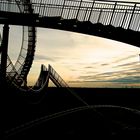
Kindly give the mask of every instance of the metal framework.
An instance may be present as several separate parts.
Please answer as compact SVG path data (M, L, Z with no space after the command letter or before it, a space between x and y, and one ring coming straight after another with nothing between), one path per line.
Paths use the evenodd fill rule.
M113 1L103 0L105 1L97 0L9 0L0 0L0 24L4 24L8 21L8 24L20 25L23 26L23 37L21 49L19 56L15 65L13 65L9 57L7 57L7 64L6 73L7 81L14 84L20 88L24 86L28 91L26 80L32 64L34 58L34 54L36 45L36 27L44 27L57 28L66 30L70 30L78 32L88 33L91 34L108 36L109 33L109 38L114 37L117 41L117 39L122 41L131 43L138 46L140 45L139 39L138 39L140 31L140 3L132 2ZM42 64L40 75L38 80L35 85L35 87L40 87L41 89L48 84L48 77L53 81L55 85L59 87L69 87L49 64L48 71ZM115 36L118 30L120 31L120 29L124 29L119 32L124 34L124 39ZM136 37L132 36L130 40L125 40L128 38L135 33ZM19 17L19 20L13 20ZM34 90L35 88L31 89Z
M119 1L113 1L103 0L105 1L97 0L51 0L53 1L47 0L30 0L30 2L26 3L26 8L31 6L32 4L32 8L31 8L34 12L34 14L37 14L40 18L49 17L61 17L61 21L63 19L74 19L78 21L84 22L85 21L89 21L94 24L95 23L101 23L104 25L111 25L117 27L121 27L125 29L131 29L135 31L140 31L140 3L133 2ZM0 11L7 12L17 13L21 13L18 7L22 7L21 10L22 8L22 13L26 14L26 10L23 10L24 8L21 6L23 4L18 0L12 0L10 1L0 0L1 5L0 7Z
M29 95L33 93L42 93L40 92L48 87L49 78L57 87L64 87L68 89L72 93L73 93L67 84L54 69L51 65L48 65L48 68L42 64L40 74L37 81L33 87L27 87L27 76L30 70L31 66L33 62L36 44L36 27L43 27L56 28L64 30L69 30L88 34L101 35L107 36L110 38L117 39L140 47L139 34L140 36L140 3L130 2L115 1L103 0L42 0L0 0L0 24L4 24L7 30L5 32L3 29L3 36L0 35L0 74L6 75L6 79L7 83L15 87L24 93L31 93L24 95ZM117 109L116 112L125 111L121 116L125 115L125 119L130 115L131 118L126 120L133 120L130 112L137 116L135 121L135 122L139 122L139 111L129 109L118 106L105 106L103 105L94 107L89 105L77 95L73 94L77 98L82 102L84 106L67 110L49 115L46 117L40 118L24 124L18 127L10 129L11 131L6 131L6 134L8 134L7 132L16 134L15 132L28 127L28 126L32 126L40 122L44 122L50 119L55 118L75 112L89 109L95 112L98 107L100 109L100 113L102 108L113 109ZM15 65L14 66L12 62L8 55L6 50L3 50L3 46L8 48L8 24L19 25L23 26L23 37L21 49L19 56ZM122 37L118 38L119 37L115 35L119 32ZM119 118L115 114L113 119ZM1 69L2 62L4 69ZM7 58L4 61L4 57ZM126 128L130 128L127 125ZM118 125L118 120L117 121L117 127ZM18 117L15 118L19 119ZM120 114L119 117L120 120Z

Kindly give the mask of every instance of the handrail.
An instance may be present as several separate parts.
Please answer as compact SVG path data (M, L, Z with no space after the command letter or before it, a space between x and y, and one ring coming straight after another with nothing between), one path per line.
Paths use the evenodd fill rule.
M57 2L59 1L54 1L56 2L55 4L51 2L42 1L40 4L36 3L32 3L36 14L39 14L40 17L50 17L61 16L62 19L75 19L78 21L84 22L85 21L89 21L93 23L101 23L105 25L111 25L117 27L121 27L125 29L131 29L137 31L139 31L140 29L140 3L133 2L113 1L105 1L95 0L91 2L92 1L76 0L64 0L64 2L62 3Z
M140 3L138 2L117 1L101 0L74 0L55 0L51 1L41 0L31 0L34 11L35 14L39 14L39 17L50 17L61 16L62 19L76 19L76 20L84 22L85 21L89 21L93 23L101 23L105 25L111 25L117 27L121 27L125 29L129 29L137 31L140 31ZM19 9L14 2L14 0L12 0L8 2L4 0L0 0L1 5L0 7L0 11L20 12ZM26 10L22 11L25 12L25 11Z
M48 68L48 72L49 70L50 74L53 78L54 79L55 79L59 86L62 87L69 87L67 84L61 77L53 68L49 63Z
M50 79L54 82L55 85L56 83L56 86L66 88L69 93L70 93L75 97L81 102L85 105L89 106L88 105L81 97L79 97L69 86L61 77L53 68L49 63L48 67L48 71L50 76L49 75Z

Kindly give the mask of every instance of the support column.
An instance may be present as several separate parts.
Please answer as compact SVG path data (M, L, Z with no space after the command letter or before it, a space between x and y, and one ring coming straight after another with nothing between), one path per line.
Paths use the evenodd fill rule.
M0 86L4 86L6 83L6 74L7 60L8 46L9 32L9 25L7 24L5 24L3 28L3 37L1 45L1 59L0 74Z

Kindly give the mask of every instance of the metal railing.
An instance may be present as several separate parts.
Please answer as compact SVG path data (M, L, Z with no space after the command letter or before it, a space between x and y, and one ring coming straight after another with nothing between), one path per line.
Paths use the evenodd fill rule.
M56 86L61 87L70 87L68 85L61 77L54 69L49 63L48 68L48 70L51 80L53 80L54 84L56 84Z
M75 19L78 21L84 22L85 21L89 21L94 24L98 23L102 23L104 25L111 25L117 27L121 27L125 29L131 29L136 31L140 31L140 3L133 2L113 1L103 0L105 1L97 0L31 0L32 6L34 10L34 13L39 14L40 17L60 17L63 19ZM16 12L20 13L19 8L20 4L24 4L18 1L18 6L17 5L17 0L9 0L11 1L5 0L0 0L0 11L15 12ZM24 13L27 10L23 10Z
M21 13L20 12L20 8L18 7L21 7L17 5L16 0L9 0L11 1L5 0L0 0L0 11L11 12Z
M88 105L80 96L77 96L79 95L74 92L76 91L71 90L73 89L69 87L69 86L61 77L53 68L51 65L48 65L49 78L54 82L54 85L55 83L57 87L62 87L66 89L67 89L67 91L73 95L75 97L81 102L85 105L89 106Z
M90 1L92 0L87 1L83 0L64 0L58 1L60 0L47 1L43 0L39 2L39 1L32 0L32 2L34 9L35 13L39 14L40 17L54 17L59 16L63 19L75 19L78 21L84 22L85 21L89 21L94 24L98 23L102 23L104 25L111 25L117 27L121 27L127 29L131 29L136 31L140 31L140 3L131 2L113 1L102 1L98 0Z

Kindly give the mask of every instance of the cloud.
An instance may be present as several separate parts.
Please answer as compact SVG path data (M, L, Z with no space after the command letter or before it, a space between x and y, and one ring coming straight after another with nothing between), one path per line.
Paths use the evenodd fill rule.
M110 64L106 63L104 63L99 65L103 66L108 66Z
M132 55L130 55L126 57L125 57L118 59L118 57L116 61L113 62L116 63L120 62L133 58L137 57L136 56L136 54Z
M87 69L86 73L81 76L78 77L79 80L86 81L113 81L117 79L120 79L121 82L121 79L129 79L129 81L136 79L138 80L136 81L140 81L140 76L138 74L140 71L140 69L138 68L131 68L133 69L123 70L111 71L99 73L94 71L92 73L90 70L90 73Z
M91 66L87 66L83 68L87 69L93 69L95 67Z
M42 47L44 46L45 48L52 49L57 48L59 49L62 48L60 49L64 48L71 47L71 48L75 46L75 41L72 36L71 34L73 33L59 30L49 29L44 29L40 28L37 30L39 30L37 38L38 38L38 42L37 40L38 46L42 46Z
M35 57L35 61L42 61L40 60L45 61L43 60L47 61L48 61L48 60L53 62L56 61L56 58L51 58L47 56L43 55L41 55L37 54Z
M138 76L128 76L130 77L125 77L111 80L108 82L115 82L128 83L140 83L140 77Z
M123 64L121 64L114 67L124 67L133 66L138 64L138 62L132 62Z

